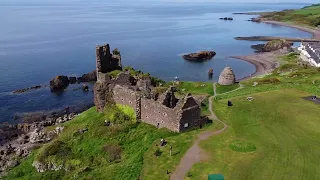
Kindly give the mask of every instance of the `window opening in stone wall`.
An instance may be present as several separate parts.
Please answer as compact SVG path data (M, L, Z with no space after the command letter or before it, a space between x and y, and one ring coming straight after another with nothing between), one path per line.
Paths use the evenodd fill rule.
M162 114L165 116L167 116L167 114L165 113Z
M131 103L133 102L129 101L130 104L133 104Z
M122 100L123 101L124 101L123 97Z
M147 105L144 105L145 108L147 108Z
M187 123L185 123L184 126L186 128L190 125Z

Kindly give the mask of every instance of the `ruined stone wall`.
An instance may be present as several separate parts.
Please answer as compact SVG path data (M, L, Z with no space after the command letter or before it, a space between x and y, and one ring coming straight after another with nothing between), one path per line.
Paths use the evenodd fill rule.
M137 93L135 91L128 89L130 88L119 86L120 85L115 85L112 91L113 97L114 102L119 104L126 105L132 107L135 111L136 109L136 99Z
M108 84L106 83L100 83L96 82L94 86L94 103L96 106L98 112L103 112L105 106L107 101L107 97L109 93L108 92Z
M113 56L110 52L110 48L109 44L105 44L107 45L97 46L96 49L96 70L97 72L106 73L110 72L114 70L121 70L122 68L121 61L121 57L122 56L118 55Z
M204 124L200 117L201 110L199 105L191 95L186 96L184 99L179 100L175 108L171 108L164 105L159 101L143 97L142 92L140 91L136 91L129 86L124 86L112 83L111 84L105 83L101 83L97 82L94 89L95 91L95 97L94 101L98 111L103 112L105 105L111 103L115 103L125 105L132 107L135 111L137 120L153 125L160 128L166 128L178 132L182 132L190 129L194 127L198 127Z
M160 128L164 127L177 132L179 131L179 123L177 119L178 116L175 110L171 108L169 108L151 99L141 98L141 121L155 126L157 127L157 126L159 122L159 128Z
M97 72L107 73L109 68L108 65L110 63L111 59L110 48L108 43L107 45L97 46L96 49L96 62Z
M195 107L188 108L181 111L181 119L179 125L179 131L182 132L186 131L194 127L200 127L200 125L203 125L203 121L202 123L200 116L201 118L201 110L199 106L193 106Z

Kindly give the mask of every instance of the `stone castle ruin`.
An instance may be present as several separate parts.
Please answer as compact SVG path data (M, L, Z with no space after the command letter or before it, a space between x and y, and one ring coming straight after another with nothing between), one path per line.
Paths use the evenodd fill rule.
M113 79L106 73L118 69L122 69L120 52L111 54L110 51L109 45L105 45L103 46L97 46L96 53L97 69L97 81L94 87L94 102L98 112L103 112L108 103L113 103L125 105L132 107L135 111L136 119L155 126L159 128L163 127L178 132L182 132L196 127L200 127L206 123L207 119L200 116L201 111L200 106L196 100L189 94L180 99L176 98L175 93L175 87L171 86L165 93L159 95L152 86L150 77L132 77L129 72L121 72L117 78Z

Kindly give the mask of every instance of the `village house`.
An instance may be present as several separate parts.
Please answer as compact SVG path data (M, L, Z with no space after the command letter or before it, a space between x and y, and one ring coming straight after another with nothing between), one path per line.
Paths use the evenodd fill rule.
M298 49L300 52L300 58L304 61L306 61L310 63L310 65L317 67L320 67L320 43L318 42L302 42L299 48Z

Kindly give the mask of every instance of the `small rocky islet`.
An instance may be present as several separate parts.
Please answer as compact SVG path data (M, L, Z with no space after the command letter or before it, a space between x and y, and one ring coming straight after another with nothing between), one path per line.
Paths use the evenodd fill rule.
M216 54L216 52L212 51L199 51L201 52L192 53L183 55L182 57L186 60L197 62L199 62L209 60L213 58Z
M251 48L257 50L254 52L258 53L263 52L269 52L274 51L285 48L289 49L290 48L294 45L293 44L292 42L280 39L281 40L274 40L270 41L265 44L263 44L251 45Z
M225 17L223 18L218 18L221 20L227 20L232 21L234 19L231 17Z

